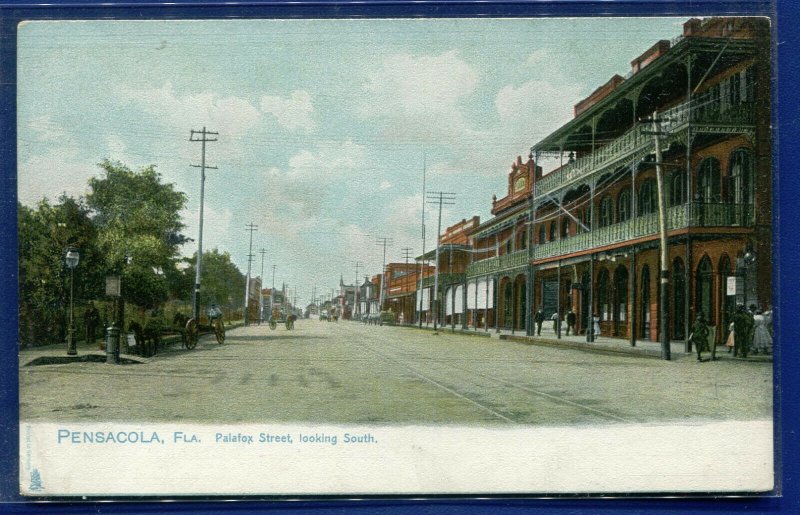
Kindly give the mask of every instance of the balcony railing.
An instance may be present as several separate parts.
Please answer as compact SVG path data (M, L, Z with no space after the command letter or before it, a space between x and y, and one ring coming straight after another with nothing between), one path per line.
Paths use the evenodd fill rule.
M565 255L623 242L638 238L656 235L659 231L657 213L650 213L622 222L599 228L562 239L534 246L533 259L541 259ZM674 206L667 209L667 230L674 230L692 227L749 227L753 225L753 210L750 204L707 203L691 202L693 203Z
M440 287L452 284L460 283L464 281L465 275L464 273L439 273L439 285ZM422 288L433 287L435 280L435 275L431 275L423 278L422 281Z
M473 277L483 275L487 275L512 269L523 266L528 262L528 250L521 250L515 252L494 257L478 261L473 263L468 266L466 276Z
M653 136L646 134L653 129L649 124L638 124L610 143L598 149L591 154L584 156L537 180L536 185L536 193L537 197L560 188L635 153L653 146ZM676 132L684 128L691 118L691 123L705 125L752 125L755 119L754 106L751 102L732 104L723 101L718 91L711 91L695 96L692 100L673 107L659 114L664 121L661 128L663 132Z

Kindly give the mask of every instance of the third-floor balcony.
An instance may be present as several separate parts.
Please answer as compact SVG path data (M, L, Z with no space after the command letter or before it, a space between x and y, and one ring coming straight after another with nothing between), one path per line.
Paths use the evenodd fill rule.
M540 197L605 170L609 167L618 165L629 159L642 156L654 148L653 125L640 123L635 125L619 137L589 154L581 157L545 175L536 182L536 198ZM720 96L717 90L694 96L691 102L685 102L670 108L658 114L659 118L663 120L661 131L667 135L663 138L675 138L691 124L695 130L704 130L712 132L728 132L752 128L755 118L753 102L743 102L732 104Z
M538 260L567 255L637 239L657 236L659 230L657 213L650 213L621 222L535 246L533 253L533 259ZM693 202L689 204L674 206L667 209L667 230L671 231L690 228L749 227L753 226L753 210L750 204L708 203Z

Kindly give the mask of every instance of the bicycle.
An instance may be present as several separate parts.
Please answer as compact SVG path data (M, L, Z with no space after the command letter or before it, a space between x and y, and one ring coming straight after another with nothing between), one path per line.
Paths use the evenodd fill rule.
M275 330L277 326L277 323L275 319L274 318L270 318L269 322L269 326L271 330Z

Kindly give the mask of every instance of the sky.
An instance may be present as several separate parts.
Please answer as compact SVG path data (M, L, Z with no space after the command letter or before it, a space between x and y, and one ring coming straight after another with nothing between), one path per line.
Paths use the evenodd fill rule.
M632 60L660 40L680 35L684 18L588 18L570 19L87 21L29 22L18 27L18 199L31 207L43 198L86 195L88 178L100 174L97 164L108 157L136 168L155 164L163 179L188 195L184 235L198 239L200 185L201 144L189 141L191 130L207 129L220 134L206 148L207 176L205 186L203 248L227 251L242 272L248 271L249 225L254 223L252 276L260 276L263 267L266 287L271 286L274 264L276 287L286 282L303 304L310 301L312 289L327 294L341 279L352 285L359 261L359 280L380 273L384 256L379 238L390 238L386 262L403 262L404 248L414 256L422 254L423 175L427 191L455 192L455 203L442 209L442 228L474 215L489 220L492 195L506 196L508 171L518 155L526 158L532 145L571 119L574 105L616 74L626 75ZM431 250L438 223L435 206L425 206L426 250ZM181 250L187 257L196 252L196 241Z

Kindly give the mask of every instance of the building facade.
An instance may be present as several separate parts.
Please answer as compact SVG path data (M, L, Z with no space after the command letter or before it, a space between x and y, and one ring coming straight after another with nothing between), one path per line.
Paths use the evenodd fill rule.
M473 230L480 225L480 217L474 216L469 219L464 219L449 227L439 237L437 247L416 258L417 263L423 263L421 281L416 285L419 290L415 303L417 314L417 322L421 325L437 324L463 327L466 323L465 299L466 293L466 271L473 258L472 249L469 237ZM435 262L433 266L426 265L431 261Z
M712 18L685 22L682 35L671 41L660 41L632 62L626 77L616 76L574 107L575 118L531 147L532 162L556 161L556 168L545 175L538 166L532 178L533 197L526 212L531 223L530 311L543 306L546 316L572 309L578 314L578 331L585 331L591 315L600 318L601 334L629 339L634 346L638 339L657 340L660 325L665 324L671 340L686 340L692 320L700 313L715 330L717 342L722 341L736 304L767 308L771 301L771 202L770 61L768 21L754 18ZM659 312L660 245L659 202L663 207L667 245L669 306L664 321ZM507 276L516 285L523 268ZM664 180L659 188L658 167Z

